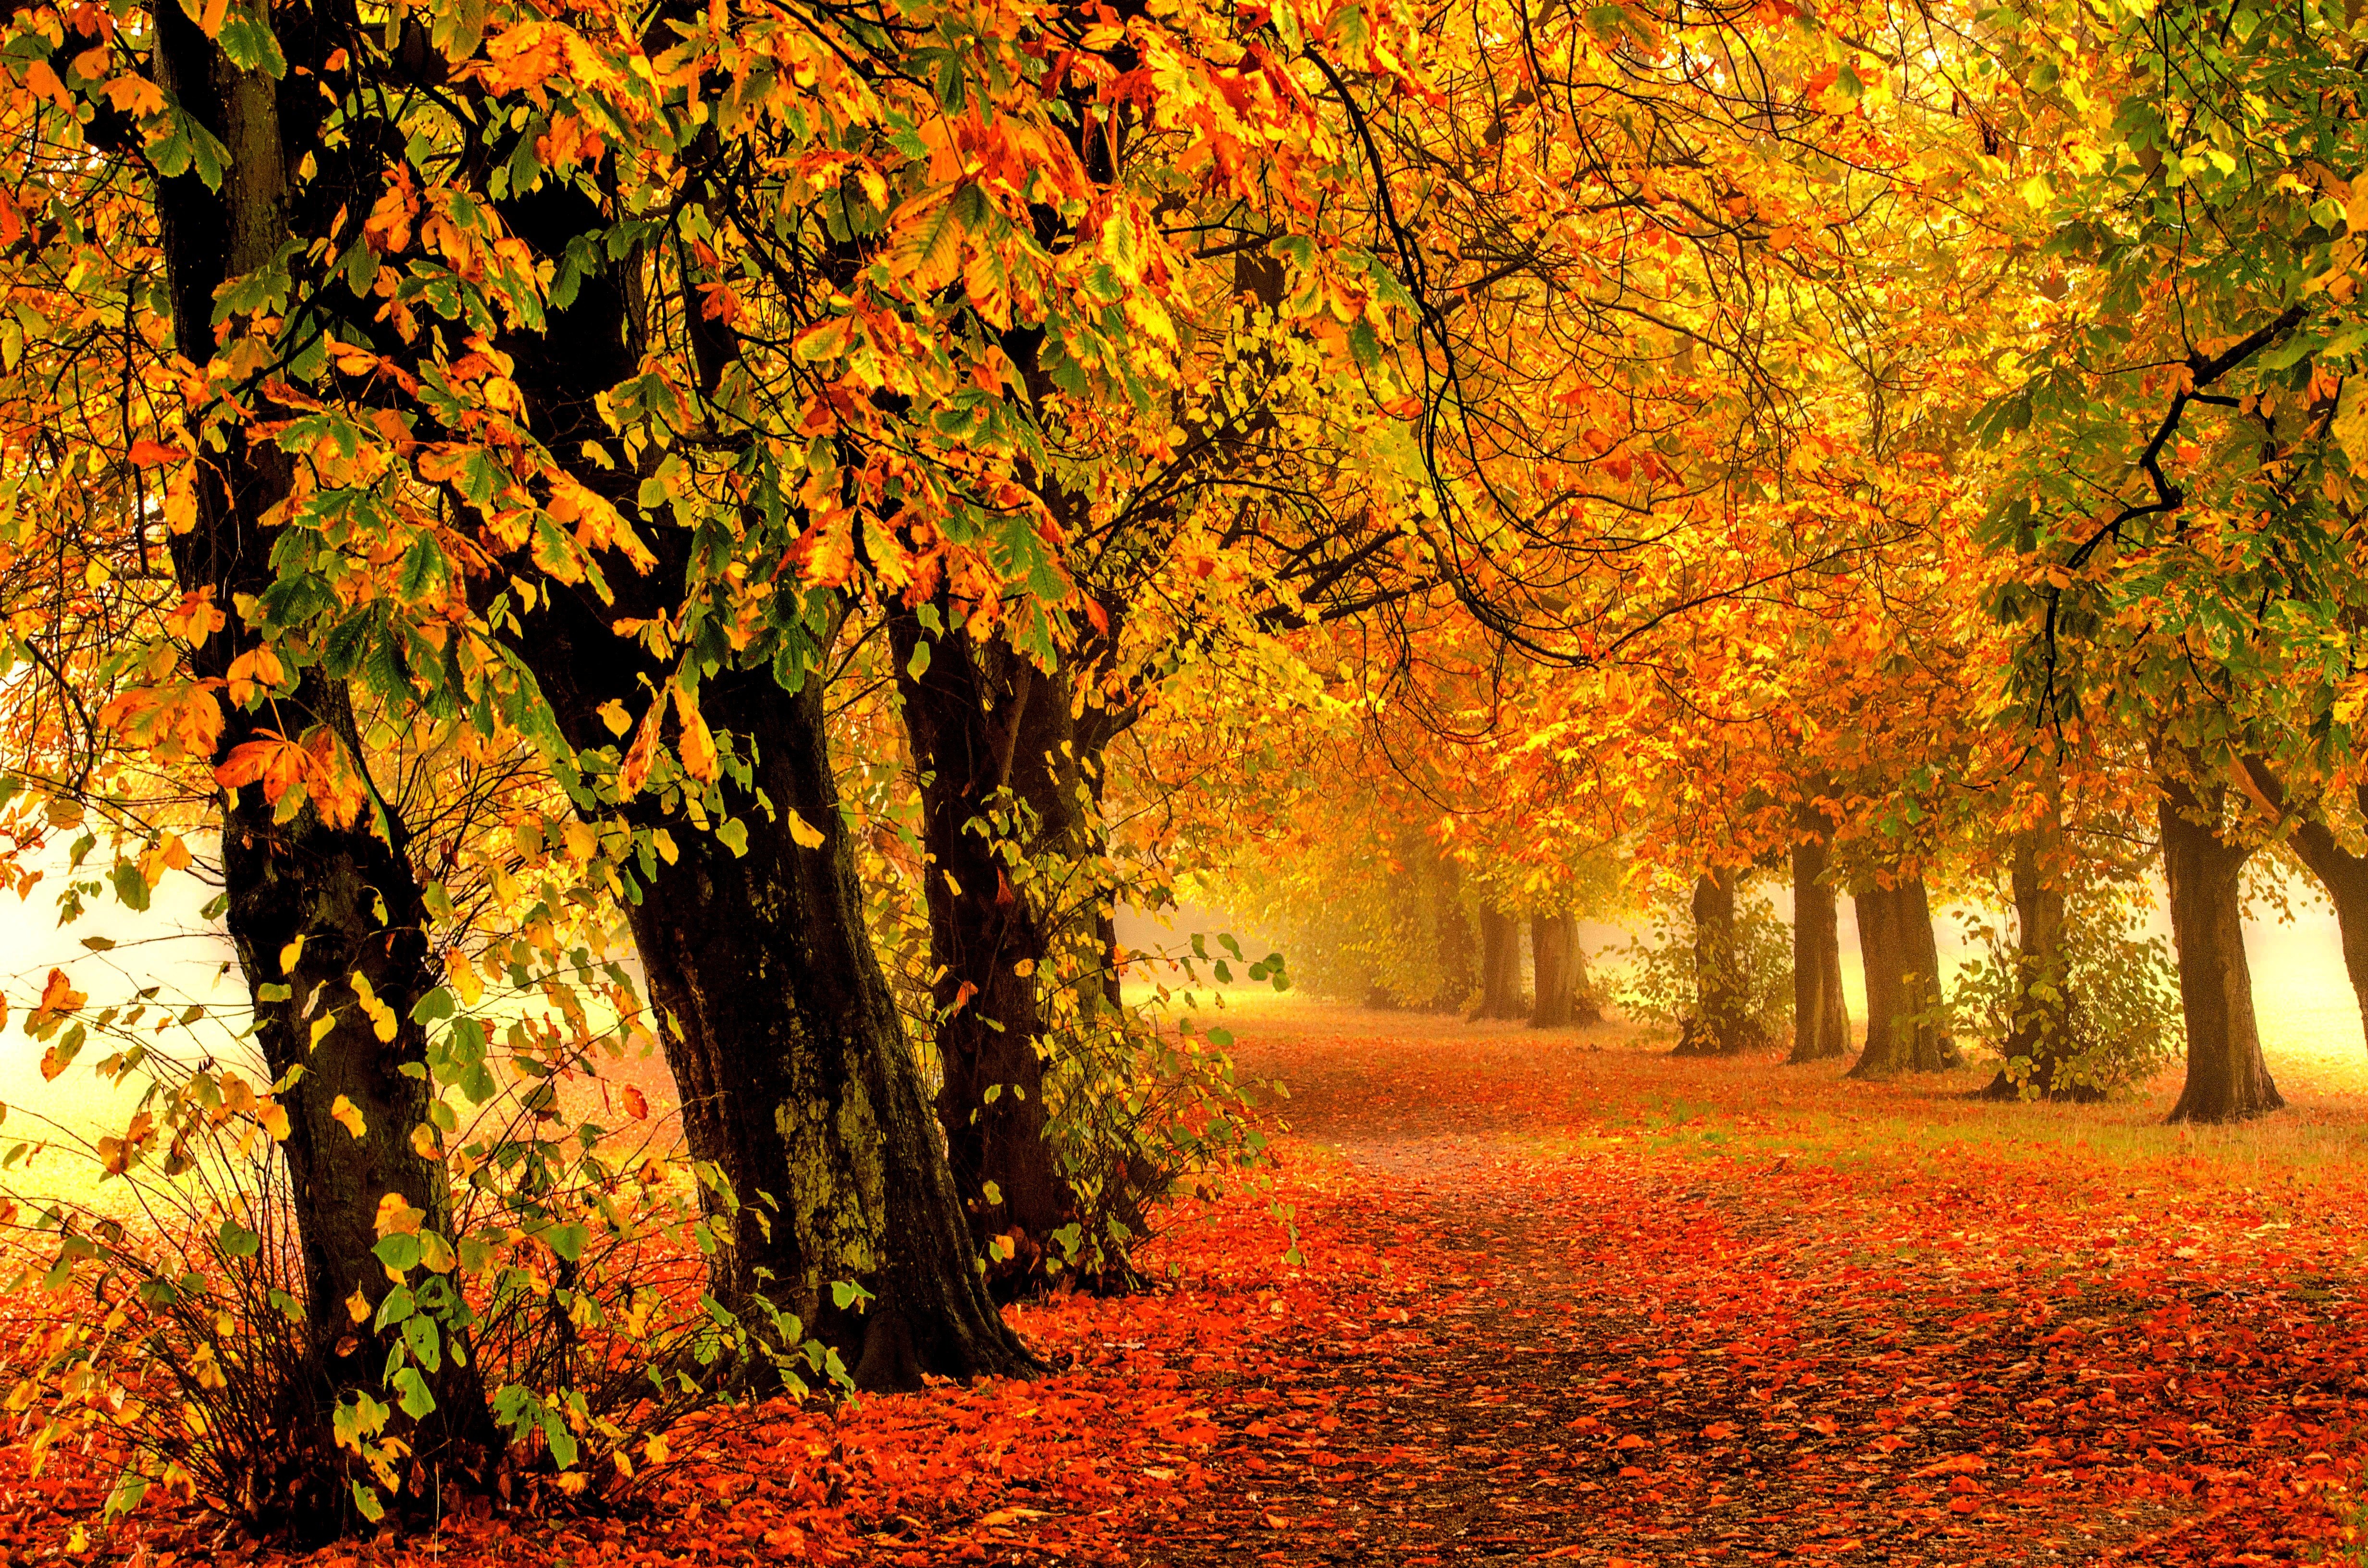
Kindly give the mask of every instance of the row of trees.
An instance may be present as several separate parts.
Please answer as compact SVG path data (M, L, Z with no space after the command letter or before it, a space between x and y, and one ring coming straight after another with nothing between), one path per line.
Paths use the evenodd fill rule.
M573 1486L633 1444L651 1386L689 1398L801 1366L875 1387L1036 1369L996 1300L1057 1269L1122 1283L1125 1244L1172 1182L1258 1148L1223 1061L1135 1017L1118 986L1114 903L1227 875L1280 904L1342 863L1387 865L1389 917L1311 958L1408 1005L1473 990L1497 1015L1520 1005L1516 912L1530 925L1537 1020L1560 1022L1595 996L1572 927L1635 864L1693 888L1697 1048L1736 1049L1765 1007L1738 990L1741 868L1792 859L1806 1046L1844 1038L1833 890L1858 895L1886 1063L1918 1065L1941 1049L1913 1006L1934 973L1928 888L2010 865L2023 944L2001 982L2029 1081L2062 1092L2084 998L2122 995L2111 911L2151 820L2169 874L2199 1116L2242 1115L2272 1100L2240 985L2239 869L2265 839L2351 869L2351 488L2355 129L2342 14L2067 17L2054 8L1523 6L843 5L149 5L8 8L0 338L9 881L66 867L62 910L210 878L248 992L233 1052L171 1060L143 1033L155 997L97 1009L60 972L26 1019L61 1072L94 1037L156 1091L97 1151L110 1173L193 1182L228 1148L283 1185L286 1233L206 1207L207 1267L157 1269L105 1222L49 1203L34 1221L65 1273L144 1272L143 1353L219 1366L213 1323L288 1323L247 1448L154 1437L165 1479L201 1449L223 1506L326 1524L522 1464ZM684 1170L620 1152L600 1067L655 1049L680 1091ZM122 1419L94 1340L47 1354L58 1426ZM219 1315L208 1274L285 1256L290 1275ZM700 1285L668 1297L634 1271L665 1244L700 1256Z

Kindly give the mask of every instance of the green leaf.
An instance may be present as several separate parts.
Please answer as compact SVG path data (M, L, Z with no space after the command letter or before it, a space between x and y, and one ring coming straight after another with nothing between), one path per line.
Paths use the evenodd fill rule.
M423 1419L436 1409L436 1403L418 1368L407 1365L396 1370L390 1382L396 1392L396 1403L405 1415L416 1421Z
M276 81L287 75L287 62L264 16L241 5L224 17L217 41L234 65L243 70L260 70Z
M373 1322L373 1331L381 1331L411 1318L416 1311L416 1298L408 1287L397 1286L382 1301Z
M150 1483L147 1477L128 1467L120 1473L103 1507L103 1517L109 1519L120 1517L131 1512L144 1498Z
M589 1238L588 1229L581 1223L553 1224L541 1232L538 1237L560 1257L570 1262L578 1261Z

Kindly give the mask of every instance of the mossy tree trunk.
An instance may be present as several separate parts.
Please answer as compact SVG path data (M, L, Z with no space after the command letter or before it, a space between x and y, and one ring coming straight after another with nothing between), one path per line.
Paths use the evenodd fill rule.
M1008 1237L1013 1255L996 1278L1030 1272L1053 1233L1076 1217L1076 1199L1058 1171L1047 1134L1040 974L1053 960L1055 911L1041 908L1041 893L1014 885L999 843L1015 842L1028 857L1080 858L1089 805L1066 679L1036 667L999 640L982 644L962 634L931 637L914 610L900 610L889 621L904 720L921 783L923 847L929 858L926 886L943 1082L936 1101L956 1187L977 1238Z
M2182 1092L2169 1119L2172 1121L2232 1121L2276 1109L2284 1105L2262 1057L2243 939L2240 876L2250 850L2224 841L2219 833L2224 790L2217 787L2199 789L2180 776L2162 776L2158 819L2187 1039L2187 1074Z
M635 825L673 829L680 858L659 866L627 910L681 1100L688 1148L727 1177L734 1201L704 1195L722 1242L709 1267L717 1296L752 1318L757 1297L795 1312L806 1329L848 1355L864 1387L916 1387L925 1373L961 1379L1037 1369L990 1300L926 1090L865 925L852 853L830 767L820 677L811 675L791 693L766 669L723 670L701 683L701 710L721 743L755 756L754 793L727 790L728 810L746 831L740 854L643 794L625 812ZM613 743L598 710L611 700L639 710L673 676L673 665L612 631L615 621L669 616L685 590L690 534L638 506L638 475L583 460L574 475L635 522L656 563L641 574L615 556L603 563L615 601L602 601L585 585L539 579L545 605L514 649L536 677L569 744L582 751ZM502 335L538 436L564 460L607 435L596 397L637 370L643 322L627 285L632 264L593 271L541 332ZM541 259L555 260L574 239L607 229L598 207L574 188L550 188L506 206L505 217ZM837 1307L832 1288L845 1282L872 1292L869 1305ZM704 373L718 374L729 343L698 346ZM818 848L797 844L789 812L823 836ZM714 331L688 309L693 332Z
M1850 1028L1842 981L1837 892L1828 877L1829 854L1823 839L1802 839L1791 850L1794 899L1793 950L1794 1039L1788 1061L1795 1064L1839 1058L1849 1051Z

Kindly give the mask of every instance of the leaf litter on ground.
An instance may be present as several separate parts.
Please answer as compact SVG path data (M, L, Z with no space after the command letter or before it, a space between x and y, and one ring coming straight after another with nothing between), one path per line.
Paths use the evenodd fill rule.
M1126 1299L1066 1296L1014 1309L1013 1321L1057 1369L1046 1378L814 1406L717 1413L674 1437L674 1460L633 1514L572 1517L459 1507L433 1531L290 1554L158 1504L102 1529L106 1464L58 1465L33 1482L12 1449L0 1469L0 1560L186 1564L623 1563L1215 1563L2303 1562L2342 1554L2352 1540L2368 1382L2368 1325L2358 1286L2367 1116L2345 1096L2300 1096L2286 1123L2203 1135L2155 1128L2171 1086L2107 1108L1995 1106L1966 1098L1978 1076L1870 1085L1769 1060L1677 1062L1622 1028L1550 1033L1294 1004L1237 1029L1245 1068L1292 1085L1277 1187L1180 1206L1144 1258L1161 1288ZM1275 1204L1287 1205L1305 1264L1292 1267Z

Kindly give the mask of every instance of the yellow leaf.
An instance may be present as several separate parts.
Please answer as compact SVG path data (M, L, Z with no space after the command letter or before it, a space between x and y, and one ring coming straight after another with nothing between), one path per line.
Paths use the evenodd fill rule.
M256 1114L257 1122L273 1140L283 1142L290 1136L291 1130L290 1119L285 1108L275 1101L260 1105Z
M392 1234L416 1234L426 1217L425 1211L412 1207L401 1194L389 1191L381 1198L375 1219L376 1233L382 1238Z
M439 1157L436 1129L429 1123L420 1123L414 1127L411 1136L411 1143L416 1154L423 1160L434 1161Z
M600 706L598 711L602 722L613 735L621 736L632 724L632 718L621 703L612 699Z
M785 809L789 829L794 842L800 846L810 849L821 848L825 842L825 835L792 809Z
M371 1305L362 1292L358 1290L342 1302L351 1320L357 1324L367 1321L371 1314Z
M281 949L279 955L279 963L283 975L292 975L301 959L301 953L307 938L301 934Z
M446 962L449 976L464 1006L473 1008L484 994L484 984L466 954L456 949L448 952Z
M353 1138L359 1141L366 1135L367 1128L363 1115L347 1096L339 1095L335 1099L329 1112L332 1119L345 1127Z

